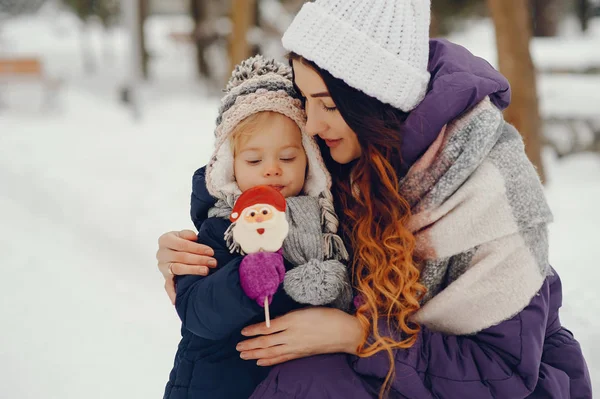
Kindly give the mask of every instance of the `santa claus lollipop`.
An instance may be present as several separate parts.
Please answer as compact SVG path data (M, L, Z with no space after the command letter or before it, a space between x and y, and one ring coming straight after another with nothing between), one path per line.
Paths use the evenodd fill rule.
M267 327L271 327L268 307L279 286L283 281L286 272L281 248L289 230L289 226L285 215L286 201L282 194L274 188L267 186L257 186L245 191L235 203L230 219L234 224L232 228L233 239L246 255L242 261L239 268L241 286L247 296L254 300L261 306L265 308L265 315Z

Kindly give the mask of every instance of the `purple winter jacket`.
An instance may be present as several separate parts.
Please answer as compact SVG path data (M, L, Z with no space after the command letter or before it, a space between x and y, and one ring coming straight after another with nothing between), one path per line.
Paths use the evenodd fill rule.
M431 331L423 327L416 344L408 350L395 350L395 376L389 397L423 399L506 398L583 399L592 398L590 376L579 345L570 332L561 326L558 313L562 302L561 282L556 272L544 282L539 292L525 309L511 319L470 336L453 336ZM488 96L502 110L510 103L510 89L507 80L484 60L473 55L462 47L443 40L431 40L429 66L432 75L426 98L410 115L405 124L403 143L403 157L405 171L423 154L444 126ZM253 394L252 399L283 398L333 399L338 398L375 398L390 366L387 353L380 353L368 358L360 358L343 354L321 355L295 360L276 366Z

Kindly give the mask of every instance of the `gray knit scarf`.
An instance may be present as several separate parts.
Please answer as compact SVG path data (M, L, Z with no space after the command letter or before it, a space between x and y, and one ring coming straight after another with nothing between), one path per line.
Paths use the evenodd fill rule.
M330 305L345 311L349 311L352 298L352 291L346 266L340 261L348 261L348 254L340 237L335 234L324 233L321 218L321 210L318 199L310 196L299 196L286 199L287 205L286 214L289 225L289 233L283 244L283 256L295 267L287 272L284 279L284 289L291 298L298 302L317 306ZM236 198L232 197L225 200L218 200L214 207L209 210L209 217L229 218ZM231 252L243 253L233 238L232 231L233 223L225 234L225 239Z
M401 193L411 206L412 216L408 226L416 238L416 255L422 260L421 281L428 289L423 306L415 315L413 320L435 330L457 335L472 334L510 318L527 306L549 273L547 225L552 219L537 173L525 154L522 138L514 127L504 122L502 114L487 98L459 119L449 124L401 182Z

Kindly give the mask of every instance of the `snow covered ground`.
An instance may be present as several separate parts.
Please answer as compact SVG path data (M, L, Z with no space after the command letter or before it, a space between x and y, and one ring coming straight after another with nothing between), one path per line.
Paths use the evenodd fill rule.
M100 29L92 28L89 45L97 51L99 72L90 78L82 72L77 21L67 13L49 13L5 21L0 28L0 53L41 54L50 72L66 79L57 111L39 109L40 90L36 84L1 87L7 106L0 109L0 280L0 396L14 398L161 398L179 336L179 322L162 288L162 279L155 267L156 238L166 230L192 227L188 216L191 173L207 161L212 145L212 133L217 103L200 83L193 83L193 58L189 49L164 40L170 30L181 31L189 21L178 18L153 18L149 24L149 39L153 57L153 82L143 89L142 120L134 121L129 111L116 102L118 88L125 76L126 41L121 31L112 32L105 52ZM600 390L600 296L598 292L600 248L595 239L600 221L600 155L588 154L557 160L549 150L545 155L548 178L547 193L556 221L551 227L551 261L563 278L565 300L561 318L580 340L588 360L596 388ZM564 76L559 79L542 77L540 85L543 110L547 115L566 111L566 107L598 116L600 78L590 76L581 81ZM455 39L493 61L493 37L480 33L484 23ZM536 42L533 49L541 58L571 60L579 54L566 51L556 58ZM596 41L600 40L600 26L595 24L593 32Z

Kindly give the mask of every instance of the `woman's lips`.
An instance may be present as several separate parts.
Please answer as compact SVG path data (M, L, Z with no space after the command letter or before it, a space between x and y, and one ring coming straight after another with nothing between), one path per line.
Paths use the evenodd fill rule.
M334 140L325 140L326 145L330 148L334 148L338 146L341 143L342 139L338 139Z

